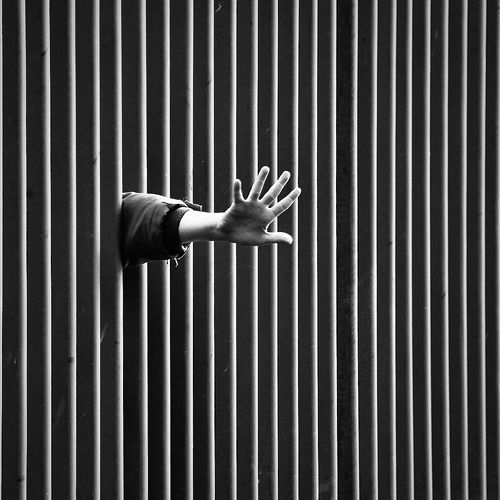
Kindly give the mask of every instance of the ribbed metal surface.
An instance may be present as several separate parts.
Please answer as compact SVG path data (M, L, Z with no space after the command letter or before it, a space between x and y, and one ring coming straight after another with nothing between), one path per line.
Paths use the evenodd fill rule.
M495 1L348 1L131 1L21 0L1 3L0 126L0 199L1 498L366 498L497 498L500 493L500 316L500 5ZM294 246L248 248L222 243L195 243L180 262L153 263L123 272L118 255L121 192L143 191L190 199L210 211L223 211L231 200L232 179L241 178L246 196L258 170L270 166L268 185L287 169L293 174L289 184L303 188L300 200L271 226L294 235Z

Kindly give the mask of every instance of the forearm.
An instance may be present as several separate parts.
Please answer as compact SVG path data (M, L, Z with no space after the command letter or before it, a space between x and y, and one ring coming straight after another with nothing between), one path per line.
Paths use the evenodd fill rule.
M180 240L183 244L196 241L214 241L223 239L217 228L222 214L220 213L211 213L199 211L191 211L186 212L180 221L178 231Z

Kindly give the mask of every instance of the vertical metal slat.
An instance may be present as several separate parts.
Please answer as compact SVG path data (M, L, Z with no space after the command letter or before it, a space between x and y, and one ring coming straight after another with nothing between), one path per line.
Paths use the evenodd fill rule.
M139 444L139 465L138 478L139 486L138 490L142 499L148 499L148 359L147 349L148 345L148 326L147 297L148 290L147 275L147 266L141 266L139 273L139 317L138 388L139 432L138 440ZM146 35L147 31L146 20L146 0L140 0L137 5L138 11L138 39L139 43L138 56L138 156L139 163L138 168L138 192L147 192L147 86Z
M467 159L467 122L468 118L467 105L468 70L467 56L468 50L468 0L462 0L461 5L462 20L461 29L461 74L460 83L461 87L460 108L461 135L459 143L461 157L460 172L460 196L461 200L460 227L460 287L460 327L461 379L462 395L461 415L462 427L461 431L462 447L462 471L463 477L462 494L467 495L469 490L469 467L468 450L469 446L468 433L468 349L467 341L468 337L467 325L468 321L468 296L467 273L468 268L467 259L467 174L468 170Z
M377 324L378 314L377 309L378 305L377 282L378 278L377 249L377 220L378 216L377 207L378 182L377 175L378 170L377 153L378 149L377 145L378 91L377 87L378 67L378 1L374 1L372 6L371 37L371 52L370 56L371 62L371 86L370 90L371 112L370 134L371 144L370 161L371 165L370 208L370 243L371 249L370 278L371 296L369 305L372 317L371 333L372 341L370 346L371 376L372 387L371 404L372 417L370 451L373 462L371 472L372 489L370 493L374 498L378 498L379 493L378 476L378 414L377 365L378 355L377 351L378 329Z
M170 373L171 369L170 354L171 312L170 299L171 295L170 278L170 268L166 261L163 265L162 282L164 297L164 304L162 320L164 333L164 356L163 379L164 389L162 405L162 412L164 424L163 441L164 472L163 477L163 497L167 500L171 498L171 429L171 380ZM163 180L162 193L166 196L170 196L170 1L168 0L163 3L164 8L163 13L163 51L164 62L163 85L163 126L162 135L163 149L162 176Z
M444 281L448 289L449 286L449 229L448 212L449 208L448 193L448 146L449 142L448 133L448 121L449 117L448 108L449 94L448 90L449 84L449 0L444 0L443 25L443 53L444 57L443 66L443 73L444 77L443 88L444 92L442 98L444 107L443 126L443 183L445 187L444 191L442 211L443 211L443 223L444 243L443 250L444 272ZM444 434L445 462L445 494L447 498L451 498L450 446L450 425L449 354L449 294L447 290L444 306L444 345L446 349L443 353L444 392Z
M106 168L100 169L100 225L107 228L107 238L101 238L100 256L101 316L102 329L100 333L101 376L100 385L101 466L100 475L101 496L115 498L119 500L124 499L124 443L123 336L123 272L119 254L116 250L119 246L119 227L123 185L122 179L123 147L122 82L122 21L121 0L110 2L99 2L100 16L99 22L100 52L100 118L101 152Z
M44 344L43 378L44 384L43 446L44 450L43 493L47 498L51 498L52 492L52 349L52 304L51 295L52 291L51 260L51 114L50 105L51 101L50 78L50 10L49 0L44 0L42 7L42 50L43 56L42 65L42 121L43 153L43 221L42 220L44 238L42 259L44 276L43 304L44 316L43 320Z
M482 498L486 498L487 491L486 436L486 300L486 242L485 219L486 197L485 193L486 187L486 62L486 0L481 0L478 5L479 13L479 76L478 114L479 132L479 154L477 167L478 193L477 207L478 247L478 295L479 357L478 361L479 381L479 440L479 445L480 489L478 495Z
M115 278L113 294L114 304L113 304L115 324L115 353L114 361L116 394L115 395L115 450L115 496L120 500L124 498L124 407L123 384L123 275L118 257L115 262ZM115 99L114 106L114 119L115 129L114 146L115 150L114 181L116 210L118 214L121 206L123 151L122 84L122 13L120 0L115 0L114 5L115 24L114 29L114 95Z
M478 498L486 498L486 412L485 383L485 342L486 338L485 311L485 120L485 86L486 66L485 61L486 1L468 3L468 45L467 60L468 70L467 93L467 139L468 143L467 158L467 266L468 350L468 416L469 472L469 494Z
M291 307L292 323L291 341L292 345L292 358L291 362L292 378L292 465L292 485L293 499L298 500L299 496L299 376L298 372L299 366L298 337L299 333L298 328L299 319L298 315L299 301L298 265L299 259L298 246L297 242L292 249L291 275L292 297ZM291 163L291 171L294 187L296 187L299 173L298 159L299 155L299 0L293 0L292 9L292 45L292 109L291 130L292 140ZM298 202L292 206L292 237L296 243L298 240Z
M185 495L188 500L192 500L194 492L193 461L194 438L193 433L193 299L193 250L192 248L185 258L185 286L186 300L185 323L185 351L186 389L186 430L185 434L186 478ZM185 76L186 88L186 103L185 114L186 118L185 151L185 188L187 197L192 200L193 192L193 82L194 60L194 11L193 0L188 0L186 4L186 72Z
M390 31L390 71L389 90L390 97L389 106L389 167L389 183L388 187L389 209L389 243L388 256L389 260L388 319L388 327L390 339L389 344L389 392L390 430L389 489L392 498L396 498L397 494L396 459L396 252L397 248L396 237L396 69L397 17L397 0L391 0L390 5L390 17L389 21Z
M259 395L258 382L258 369L259 365L258 352L258 316L259 312L258 305L258 248L254 246L251 250L251 267L250 274L251 286L250 299L251 323L250 327L251 345L250 359L251 363L251 395L250 416L251 428L250 436L251 442L250 446L251 490L251 498L257 500L258 496L259 472L259 449L258 434L259 412L258 399ZM258 169L258 48L259 44L258 33L258 0L251 1L250 70L250 141L250 158L249 163L253 178L257 177Z
M3 256L4 252L4 240L3 236L4 230L4 202L3 197L4 187L4 183L3 179L4 175L4 162L3 123L4 119L3 98L4 87L3 86L3 66L4 62L3 53L3 2L0 2L0 96L0 352L3 353L4 315L4 302L3 295L4 283L3 272L4 260ZM3 402L4 398L3 389L3 354L0 358L0 415L3 415ZM3 450L3 417L0 417L0 450ZM2 484L3 470L3 465L2 454L0 451L0 485Z
M69 483L69 497L76 499L76 389L76 362L76 335L77 321L76 298L76 51L75 38L76 34L75 15L75 0L69 0L68 11L68 124L68 164L69 168L68 183L68 220L69 224L68 245L68 334L68 413Z
M310 226L311 256L312 260L311 265L311 323L310 327L311 343L311 403L312 433L312 498L319 498L319 466L318 423L318 216L317 212L318 196L318 4L317 0L313 0L311 6L312 10L311 17L311 108L310 112L311 128L311 164L310 168L311 182L311 222Z
M449 118L447 126L449 136L448 159L450 167L448 171L448 192L449 248L448 257L449 261L448 288L449 296L449 321L450 419L450 490L451 498L467 495L469 490L468 387L468 372L467 319L468 315L467 294L467 158L467 101L468 5L467 0L459 2L449 2L449 76L448 95Z
M406 405L407 411L407 435L408 449L407 453L408 477L408 492L409 498L413 499L415 494L414 463L414 400L413 395L414 391L413 376L413 272L412 268L413 256L413 211L412 204L413 182L413 153L412 138L413 106L412 102L413 88L413 0L407 0L406 33L406 53L407 67L406 80L407 84L406 91L406 103L407 118L405 126L406 142L408 153L406 158L407 178L405 193L407 218L406 219L406 252L405 273L408 281L406 310L407 328L406 344L407 348L406 363L407 368L405 380L407 399Z
M358 293L358 258L359 254L358 247L358 145L357 137L358 133L358 42L359 38L358 29L358 21L359 11L358 0L352 0L352 39L351 43L352 65L352 147L351 151L352 181L351 189L352 203L352 226L351 230L352 254L352 305L351 303L353 340L351 383L352 391L351 395L352 413L352 445L353 449L352 478L352 484L353 497L358 499L360 494L359 481L359 420L358 345L358 325L359 319L358 306L359 302Z
M358 499L360 495L359 482L359 431L358 354L358 198L357 194L358 188L357 176L358 154L357 134L358 130L358 4L357 0L339 4L337 38L338 42L337 115L337 203L339 209L337 214L338 268L337 306L338 310L338 357L338 433L339 497L347 496Z
M271 489L271 496L273 500L278 500L278 476L279 472L278 435L278 321L278 250L277 245L273 245L271 252L271 353L271 469L272 480ZM270 152L270 163L272 183L276 181L278 174L278 0L273 0L271 7L271 21L270 25L271 35L271 77ZM270 227L271 231L278 231L278 221L274 220Z
M170 298L171 294L170 275L170 267L166 261L163 265L162 282L164 297L164 304L162 320L164 335L164 345L163 349L164 357L163 378L164 390L162 404L162 411L164 424L163 439L164 474L163 481L163 497L167 500L171 499L171 412L171 379L170 374L171 368L170 355L171 309ZM163 55L164 59L163 88L163 121L162 140L163 144L162 165L162 193L166 196L170 196L170 0L163 3Z
M423 149L422 162L423 191L422 195L423 223L422 229L423 247L423 309L419 312L423 317L422 330L423 340L423 348L424 404L423 412L424 444L425 493L428 497L432 496L433 479L432 460L432 396L431 351L431 275L430 260L431 256L430 233L430 223L431 219L430 210L430 91L431 22L430 11L430 0L425 0L423 8L424 23L423 46L423 135L422 145Z
M397 483L397 489L398 495L404 495L410 499L414 499L414 408L413 369L413 204L412 200L413 186L413 151L412 134L413 112L413 0L407 0L400 10L403 14L400 19L402 35L397 38L398 46L402 46L401 56L402 76L402 91L401 108L396 111L402 115L401 122L402 126L401 139L397 143L402 145L402 157L399 178L401 178L401 196L402 202L400 206L402 220L401 227L401 235L398 239L398 249L401 256L401 273L397 278L397 284L401 283L402 296L401 305L398 311L404 322L403 327L398 324L398 328L403 328L404 336L401 340L402 348L402 374L401 389L404 399L402 403L404 414L400 417L403 422L400 427L404 430L397 447L403 451L399 455L400 470L405 474L398 474Z
M92 253L93 273L92 287L93 301L93 351L92 356L94 363L92 378L93 404L93 463L93 497L99 500L101 492L101 459L100 455L101 441L100 429L101 423L100 389L101 377L101 364L100 345L101 325L100 316L101 312L100 295L100 249L101 243L100 208L100 73L100 23L99 0L94 0L92 4L92 29L93 99L93 114L94 120L92 145L94 162L93 167L93 197L94 201L93 210L93 227L94 233Z
M493 306L496 313L496 329L494 330L497 336L496 368L497 372L496 378L500 381L500 342L499 338L500 328L500 177L498 167L497 169L495 192L495 217L494 242L496 258L495 266L496 272L494 279L496 299L496 303ZM500 165L500 9L496 8L496 13L495 24L496 38L495 42L496 48L496 70L494 75L496 92L497 92L495 115L495 127L496 133L494 136L496 151L495 165ZM500 387L496 385L496 390L494 394L496 401L496 415L500 417ZM498 459L500 455L500 433L499 432L495 446ZM496 469L497 480L500 480L500 460L497 460Z
M496 258L495 266L496 272L494 279L496 298L496 302L493 306L495 311L496 327L495 331L497 338L497 350L496 354L497 370L496 378L500 381L500 342L499 338L500 328L500 177L498 168L497 167L496 184L494 188L495 198L495 210L494 214L495 218L494 246L496 250L495 254ZM500 165L500 9L496 8L495 26L496 38L495 42L496 48L496 70L494 74L495 86L497 93L495 115L495 128L496 134L494 135L496 156L495 161L496 166ZM500 415L500 387L496 385L496 390L493 396L496 401L496 411L497 419ZM495 446L498 458L500 454L500 433L499 432ZM497 481L500 479L500 460L497 461L496 468Z
M27 186L26 115L26 11L25 0L20 0L18 4L18 96L18 137L19 141L18 158L18 215L19 219L18 252L18 335L19 411L18 434L18 498L24 500L27 494L27 198L26 194Z
M448 194L448 140L449 60L449 0L443 0L441 16L441 53L442 61L440 98L442 109L440 138L442 142L440 163L441 171L441 193L440 222L442 243L441 248L440 263L442 267L440 275L441 292L444 296L442 300L442 314L441 318L442 348L441 358L442 362L442 424L443 434L442 439L443 455L443 496L447 499L451 498L450 451L450 405L449 400L450 396L449 383L449 312L449 232L448 213L449 209Z
M486 90L485 127L485 257L486 336L485 341L486 415L486 498L497 498L500 494L499 472L500 450L499 422L500 418L499 383L500 341L499 292L499 280L500 272L498 268L499 260L499 195L499 146L500 106L498 101L500 97L499 76L499 6L498 2L486 2Z
M215 404L215 269L214 242L208 242L208 252L207 261L208 265L207 276L207 335L208 339L207 354L207 381L208 455L207 459L208 467L207 472L208 476L207 499L215 500ZM214 112L214 88L215 84L214 53L215 36L214 29L214 0L209 0L207 6L207 122L207 211L214 212L214 151L215 147Z
M332 269L329 278L329 295L331 307L331 321L329 334L331 338L330 364L331 368L330 382L331 392L331 414L330 433L331 437L330 452L331 469L330 473L331 495L333 499L338 499L338 412L337 400L338 396L337 381L337 260L337 128L336 114L337 100L337 0L332 3L330 25L330 55L331 59L329 80L330 92L330 131L331 143L329 151L329 162L331 166L330 179L330 200L329 211L331 215L329 246L329 251Z
M378 353L377 337L378 327L378 296L377 292L378 274L377 229L378 205L377 201L378 173L378 96L378 51L387 49L378 39L378 1L360 1L360 10L366 14L359 19L359 32L365 34L360 41L360 50L366 54L359 62L359 80L367 84L360 86L358 105L359 109L359 121L365 125L358 130L359 166L359 182L358 191L360 195L359 216L359 238L365 242L359 249L359 276L365 276L365 283L359 290L360 311L359 316L359 340L360 362L364 368L359 375L360 393L360 445L364 452L360 454L360 468L366 472L360 478L360 495L378 499L379 492L378 409L379 392L377 383ZM389 426L384 426L381 436L386 437L386 432ZM385 456L386 449L382 448L381 455ZM380 118L387 123L387 115ZM379 50L379 42L383 47Z
M232 500L237 500L237 476L238 472L237 455L237 306L236 302L237 292L237 267L236 244L230 243L230 288L229 292L230 298L229 308L230 320L230 406L231 420L230 431L230 481L231 487L230 496ZM237 174L237 76L237 0L233 0L230 5L230 87L230 135L229 139L230 183L236 178Z

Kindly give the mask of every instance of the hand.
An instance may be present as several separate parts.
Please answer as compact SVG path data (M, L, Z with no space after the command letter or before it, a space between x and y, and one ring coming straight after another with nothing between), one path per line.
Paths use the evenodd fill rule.
M285 171L261 199L259 198L269 172L269 167L263 167L255 180L247 198L243 197L240 180L236 179L233 186L233 201L231 205L225 212L220 214L216 226L217 239L221 239L232 242L247 245L259 245L275 243L284 243L291 244L293 240L289 234L282 232L268 232L267 229L271 222L289 208L302 192L298 187L293 190L285 197L274 205L273 204L290 178L290 173Z

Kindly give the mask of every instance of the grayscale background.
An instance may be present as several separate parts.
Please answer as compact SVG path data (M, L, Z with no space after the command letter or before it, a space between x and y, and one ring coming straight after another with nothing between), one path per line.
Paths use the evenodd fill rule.
M500 4L498 0L194 0L15 0L1 2L1 289L1 498L203 499L498 498L500 466L499 396L500 354L500 176ZM279 218L278 227L294 235L292 247L238 248L230 244L195 243L180 262L153 263L123 273L118 256L119 212L122 191L147 191L192 200L208 210L223 210L229 205L232 179L239 177L246 192L261 165L270 165L273 179L286 168L303 191L297 204Z

